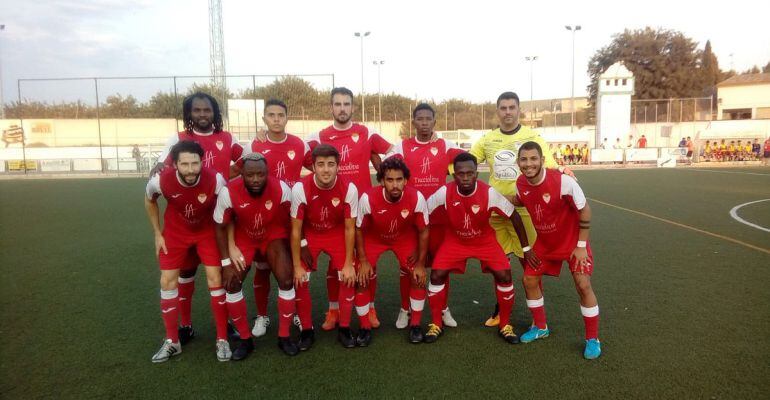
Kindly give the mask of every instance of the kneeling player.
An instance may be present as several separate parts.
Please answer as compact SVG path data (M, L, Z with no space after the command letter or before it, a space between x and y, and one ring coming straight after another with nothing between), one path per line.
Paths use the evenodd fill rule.
M202 167L201 161L204 151L198 143L190 141L181 141L170 148L174 168L167 168L152 177L146 187L145 207L155 235L155 246L161 268L161 309L166 331L166 340L152 359L153 362L163 362L182 352L177 328L180 304L178 285L180 267L184 265L190 251L194 251L205 266L208 284L211 296L211 307L215 318L217 335L216 348L217 358L221 361L229 361L231 353L227 338L227 310L225 306L225 292L221 284L220 254L217 248L212 217L218 194L226 184L223 177L212 169ZM162 233L160 226L157 198L162 195L167 200Z
M381 163L377 176L381 185L368 190L360 197L356 232L357 242L357 255L361 265L359 269L360 283L363 287L367 284L372 273L376 274L377 262L382 254L389 250L393 251L399 261L401 276L410 276L409 300L411 313L409 339L411 343L420 343L424 339L420 325L426 294L425 288L426 274L425 263L429 238L427 205L421 193L411 186L406 186L411 173L402 159L391 157ZM359 296L357 295L356 307L359 314L367 312L368 304L360 304L363 308L359 310Z
M296 355L299 351L295 343L291 341L289 335L292 317L295 311L295 293L292 281L292 267L288 241L289 231L289 213L291 202L291 192L289 187L279 179L269 176L267 161L261 153L251 153L244 157L240 177L233 179L220 193L213 219L217 224L217 242L222 255L223 279L227 293L228 306L237 310L237 315L232 318L240 336L239 344L233 354L233 360L242 360L254 349L246 318L246 308L242 292L242 283L256 254L266 259L278 283L279 338L278 347L288 355ZM234 242L228 243L227 226L234 223Z
M326 144L319 144L311 153L313 161L313 174L304 177L292 187L291 224L291 245L295 287L297 291L297 310L301 323L300 350L308 350L314 341L314 333L312 321L312 306L309 288L310 272L316 269L319 254L324 251L329 257L329 268L335 271L339 284L339 320L338 339L344 347L351 348L357 345L366 345L371 338L371 325L367 314L359 314L360 330L358 340L354 338L349 327L353 304L356 294L356 274L353 257L355 242L355 223L358 207L358 193L355 185L338 176L339 153L333 146ZM301 239L303 232L312 258L312 265L306 265L301 258Z
M523 281L527 299L527 304L533 316L534 324L521 338L522 342L527 343L548 336L550 332L547 326L540 283L542 274L558 276L564 261L568 262L580 299L580 308L584 319L586 344L584 355L585 359L594 359L600 356L601 349L598 337L599 309L596 297L592 289L590 278L593 270L593 258L588 242L591 212L583 192L574 178L543 168L542 148L536 143L528 142L521 146L517 161L522 174L517 180L517 194L513 201L516 206L525 206L533 217L533 221L538 237L533 249L525 254L526 263Z
M490 273L494 276L496 296L500 311L499 316L500 336L508 342L514 344L520 342L509 322L514 302L514 292L509 261L496 239L494 230L490 224L489 217L493 213L512 219L519 237L524 234L520 217L514 212L513 205L500 193L485 183L477 180L478 175L476 157L468 153L462 153L454 159L454 182L448 183L431 196L428 201L428 209L431 213L440 207L444 209L447 217L445 240L441 245L432 266L428 296L433 322L429 325L429 329L425 336L425 343L434 343L442 332L442 322L441 313L447 301L445 282L450 272L465 273L467 259L476 258L481 262L482 270Z

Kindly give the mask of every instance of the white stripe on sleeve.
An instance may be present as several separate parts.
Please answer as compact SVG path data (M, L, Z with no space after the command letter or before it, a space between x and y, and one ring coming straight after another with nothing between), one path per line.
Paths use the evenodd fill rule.
M514 210L513 205L501 194L497 190L492 187L489 187L488 192L488 209L496 208L503 212L507 217L510 217Z
M223 186L218 194L216 206L214 210L213 218L215 222L220 224L223 223L224 213L225 215L226 210L232 208L232 204L231 200L227 186Z
M305 204L306 206L307 202L305 195L303 184L302 182L296 182L292 188L291 197L291 206L290 213L292 218L297 218L298 212L300 205Z
M358 213L356 221L356 226L360 228L366 215L371 214L371 209L367 193L364 193L361 197L358 204Z
M561 196L571 196L575 205L578 210L582 210L586 204L586 198L582 189L579 185L575 179L568 175L562 175L560 192Z

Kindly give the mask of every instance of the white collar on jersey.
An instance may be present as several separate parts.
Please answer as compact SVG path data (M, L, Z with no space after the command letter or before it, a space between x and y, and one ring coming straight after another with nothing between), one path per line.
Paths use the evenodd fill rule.
M474 186L474 190L468 195L463 195L463 194L459 192L459 186L456 186L456 190L459 196L460 195L462 197L470 197L474 195L478 187L478 182L476 182Z
M213 129L212 131L207 133L199 132L193 129L193 131L192 129L193 134L201 136L210 136L214 134L214 133Z
M381 192L384 199L387 203L392 204L396 204L400 202L403 198L403 192L402 190L402 195L397 201L393 202L389 201L385 191L385 187L383 186L382 185L382 190Z
M316 175L314 173L313 175L313 181L316 187L321 190L330 190L336 185L337 179L338 178L336 175L334 181L330 187L328 188L324 188L319 185L316 179Z
M284 136L282 140L278 141L274 141L270 139L269 133L265 135L268 142L276 144L280 144L286 142L287 138L288 140L288 135L285 131L284 133Z
M414 139L416 143L421 144L427 144L431 143L436 140L430 140L430 138L427 142L423 142L418 139L416 135L414 138Z
M175 170L175 175L178 182L184 187L196 187L199 182L201 177L200 173L198 176L195 182L191 185L186 184L180 177L178 171Z
M350 129L353 125L353 121L352 120L347 123L347 127L342 128L338 128L336 124L336 122L332 124L332 126L335 130L340 131L345 131Z
M534 186L538 186L542 184L546 178L547 171L546 171L545 167L542 167L541 170L542 177L540 178L538 182L534 183L529 182L529 180L527 180L530 185Z

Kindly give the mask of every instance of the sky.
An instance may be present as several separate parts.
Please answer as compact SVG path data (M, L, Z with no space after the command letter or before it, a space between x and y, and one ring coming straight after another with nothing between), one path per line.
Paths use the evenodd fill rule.
M371 31L364 41L364 83L366 92L378 92L377 70L372 60L385 60L380 70L381 90L426 100L460 98L472 101L493 101L502 91L513 90L524 100L569 97L571 93L572 65L572 35L564 25L582 25L575 37L575 95L585 95L589 79L586 71L589 59L599 49L611 43L613 34L647 26L678 30L698 43L700 49L709 39L722 69L743 70L770 62L770 35L762 3L737 0L717 9L705 2L696 3L650 0L633 4L619 1L580 2L556 0L529 3L477 0L470 2L410 1L274 1L222 0L227 74L334 74L336 84L361 92L361 63L360 42L353 32ZM0 33L0 62L4 101L16 100L18 78L201 75L209 74L208 0L123 1L111 0L40 0L34 1L0 0L0 23L6 26ZM41 100L60 101L93 96L93 81L66 82L22 82L24 97ZM169 90L173 84L169 79L108 81L100 85L100 97L114 93L133 94L142 100L158 90ZM538 56L531 71L525 56ZM318 77L314 83L325 85L328 79Z

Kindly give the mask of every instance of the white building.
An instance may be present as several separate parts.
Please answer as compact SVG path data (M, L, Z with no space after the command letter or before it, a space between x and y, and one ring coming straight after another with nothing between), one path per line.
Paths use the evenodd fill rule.
M770 119L770 73L761 73L757 74L747 74L734 76L722 82L717 85L718 93L718 110L717 119L722 120L753 119Z
M600 75L598 86L597 111L597 126L595 143L602 143L603 139L607 138L609 143L615 143L618 137L625 144L626 139L631 131L631 98L634 93L634 76L621 62L617 62Z

